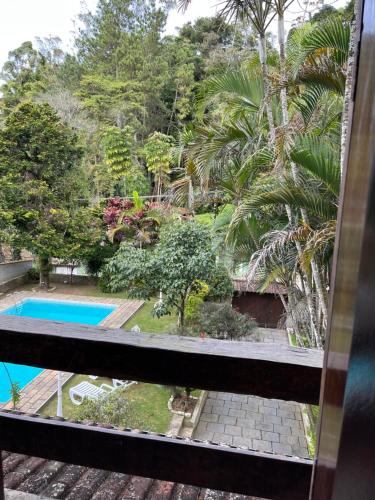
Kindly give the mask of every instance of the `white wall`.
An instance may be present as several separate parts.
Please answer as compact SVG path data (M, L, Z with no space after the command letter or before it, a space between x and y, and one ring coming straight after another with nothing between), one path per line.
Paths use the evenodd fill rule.
M17 277L22 276L32 267L33 260L28 260L26 261L20 261L8 263L0 263L0 284L5 283Z

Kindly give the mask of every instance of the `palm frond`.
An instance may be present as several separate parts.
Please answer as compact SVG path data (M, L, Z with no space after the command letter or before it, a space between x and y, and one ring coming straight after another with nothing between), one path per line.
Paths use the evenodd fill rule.
M339 194L341 181L341 174L339 157L338 152L334 150L319 138L315 138L308 136L300 139L292 150L290 156L293 161L301 167L309 172L318 180L322 181L329 190L338 198Z

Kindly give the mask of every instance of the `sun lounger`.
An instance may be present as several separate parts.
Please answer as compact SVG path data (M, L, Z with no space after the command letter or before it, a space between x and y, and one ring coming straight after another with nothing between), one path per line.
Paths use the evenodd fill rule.
M105 396L112 392L115 388L107 384L103 384L99 387L95 385L85 381L83 381L76 386L69 389L69 395L71 400L73 404L77 405L81 405L85 399L97 400L101 397Z

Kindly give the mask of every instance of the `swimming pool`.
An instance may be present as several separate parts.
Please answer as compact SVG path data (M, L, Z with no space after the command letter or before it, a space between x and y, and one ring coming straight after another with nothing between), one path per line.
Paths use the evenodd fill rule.
M68 302L44 299L37 299L31 298L22 300L22 301L1 312L0 315L12 315L42 319L84 324L97 325L116 309L116 306L104 304L92 304L77 302ZM43 371L43 369L24 365L17 365L9 363L0 363L0 402L4 403L10 399L10 379L14 382L18 382L21 389Z

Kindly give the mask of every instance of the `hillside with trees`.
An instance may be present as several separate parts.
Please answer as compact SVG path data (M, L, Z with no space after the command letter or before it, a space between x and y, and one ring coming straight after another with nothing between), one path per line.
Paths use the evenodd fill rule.
M183 9L189 9L189 1L98 0L96 11L81 10L72 53L63 52L61 41L55 37L26 41L10 52L1 72L0 125L0 244L30 250L38 257L41 285L48 287L48 275L51 258L83 263L112 288L141 285L135 296L145 297L164 290L167 309L177 306L182 324L189 293L198 290L197 280L209 281L220 262L234 275L240 271L262 292L272 283L280 283L288 292L282 298L286 324L294 334L296 345L323 348L327 321L327 305L352 75L353 37L356 28L354 1L344 9L326 8L286 32L285 16L293 1L275 0L224 1L218 15L182 25L176 35L164 35L169 9L177 3ZM166 263L180 252L172 247L184 231L184 224L192 224L190 248L201 247L196 266L207 264L202 275L194 269L176 289L179 299L170 292L177 283ZM154 283L144 283L139 275L147 271L154 276ZM271 22L278 22L278 38L271 37ZM125 262L135 270L132 276L124 268ZM111 278L111 270L122 278Z

